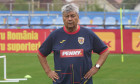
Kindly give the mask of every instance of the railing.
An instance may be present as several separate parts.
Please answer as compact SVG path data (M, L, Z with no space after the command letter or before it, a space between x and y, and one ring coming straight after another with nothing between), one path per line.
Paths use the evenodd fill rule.
M0 16L5 16L3 17L8 18L10 16L28 16L28 22L30 22L26 25L33 26L30 23L31 17L34 16L55 16L57 17L62 16L61 11L60 13L62 5L66 4L64 3L42 3L36 2L38 3L33 3L27 2L29 3L0 3ZM126 9L129 5L133 5L131 4L120 4L122 5L118 4L110 4L104 3L96 4L90 3L84 2L86 3L78 3L79 8L81 12L78 14L81 16L96 16L101 15L103 18L103 25L97 25L100 26L104 26L104 27L108 25L105 25L106 18L109 16L118 16L120 15L119 11L121 7L123 10L123 17L127 16L128 17L129 17L131 21L134 15L135 16L137 17L137 24L139 24L139 25L135 25L129 24L131 25L125 25L128 26L139 26L140 21L140 16L139 11L134 11L133 7L132 9L131 7L130 10L126 10ZM5 25L10 26L12 25L7 21ZM113 26L119 26L116 20L116 25ZM117 7L113 7L113 5L119 6ZM40 24L38 25L42 25L44 24ZM95 11L97 12L92 12ZM88 24L91 25L93 24Z

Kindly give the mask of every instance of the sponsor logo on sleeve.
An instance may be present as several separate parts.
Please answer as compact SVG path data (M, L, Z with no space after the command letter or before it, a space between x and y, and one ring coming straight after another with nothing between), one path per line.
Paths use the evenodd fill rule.
M84 56L83 51L83 49L69 49L67 50L60 50L60 56L61 58L72 57L83 57Z

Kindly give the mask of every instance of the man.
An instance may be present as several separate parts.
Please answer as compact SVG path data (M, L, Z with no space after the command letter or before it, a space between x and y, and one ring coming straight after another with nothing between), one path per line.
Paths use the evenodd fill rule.
M78 12L79 14L79 8L74 4L67 4L62 7L62 11L63 17L64 27L56 30L51 33L41 46L38 51L38 57L42 66L44 69L49 78L50 78L53 80L53 84L93 84L92 80L92 76L98 72L98 71L105 61L109 53L109 51L107 47L95 34L95 33L90 30L84 28L77 25L78 23L79 17ZM49 66L47 62L46 57L53 51L54 53L55 71L52 71ZM92 50L96 53L100 54L100 56L96 63L96 65L92 66L91 54Z

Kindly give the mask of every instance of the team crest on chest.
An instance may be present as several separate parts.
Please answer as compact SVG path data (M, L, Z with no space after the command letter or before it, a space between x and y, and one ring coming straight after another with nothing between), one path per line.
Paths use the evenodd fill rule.
M84 37L78 37L78 40L79 44L84 44Z

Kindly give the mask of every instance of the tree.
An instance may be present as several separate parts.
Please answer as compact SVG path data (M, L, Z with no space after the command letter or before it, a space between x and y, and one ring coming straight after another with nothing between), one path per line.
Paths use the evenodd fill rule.
M29 7L29 6L28 2L27 4L25 0L15 0L15 3L13 5L13 10L20 11L28 11Z
M0 11L4 11L9 9L4 5L6 4L0 3Z

